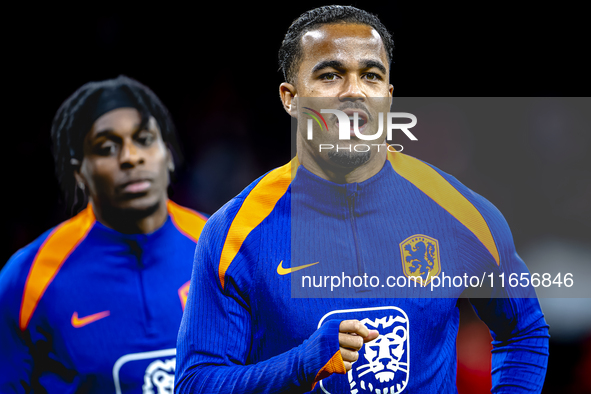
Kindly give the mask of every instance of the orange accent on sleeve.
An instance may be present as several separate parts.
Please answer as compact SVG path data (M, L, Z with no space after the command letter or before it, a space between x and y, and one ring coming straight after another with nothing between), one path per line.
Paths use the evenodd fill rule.
M179 296L182 306L182 310L184 311L186 304L188 296L188 294L190 286L190 281L187 281L178 291Z
M20 310L19 325L21 330L25 330L40 300L48 286L52 281L62 266L64 262L78 245L86 236L96 220L90 204L84 210L74 217L56 227L53 231L46 239L39 249L30 268L24 289Z
M167 201L167 209L177 229L195 242L197 242L200 234L204 226L207 219L202 215L190 209L181 206L169 200Z
M315 378L311 389L313 389L317 382L335 373L342 374L347 374L346 368L344 364L340 350L338 350L324 366L320 369Z
M231 263L237 254L244 241L253 229L257 227L272 211L278 201L286 192L290 184L298 164L297 158L293 158L291 162L268 173L251 191L245 199L243 203L231 224L221 253L218 273L222 288L225 286L225 274Z
M394 170L400 175L412 183L434 201L447 211L465 226L475 235L492 255L498 266L500 262L499 253L492 235L491 231L482 215L472 203L468 200L442 176L438 172L428 165L415 158L399 153L394 153L388 152L388 158Z

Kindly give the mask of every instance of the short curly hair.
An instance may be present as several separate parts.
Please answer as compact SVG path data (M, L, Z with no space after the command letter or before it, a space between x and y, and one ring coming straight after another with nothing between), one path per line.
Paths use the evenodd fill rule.
M376 30L382 39L389 64L392 62L394 43L391 35L375 14L370 13L351 6L329 5L310 10L304 13L291 24L285 36L279 51L279 66L283 73L285 80L290 83L294 82L302 56L301 43L301 39L304 34L320 25L340 23L362 24L370 26Z

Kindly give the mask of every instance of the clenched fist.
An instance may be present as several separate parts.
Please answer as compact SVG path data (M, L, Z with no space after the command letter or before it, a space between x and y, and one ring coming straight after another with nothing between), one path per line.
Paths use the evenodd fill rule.
M362 323L357 320L346 320L341 322L339 329L339 342L341 355L347 371L349 371L352 367L352 363L356 361L359 356L358 352L365 343L376 339L379 335L378 330L369 330Z

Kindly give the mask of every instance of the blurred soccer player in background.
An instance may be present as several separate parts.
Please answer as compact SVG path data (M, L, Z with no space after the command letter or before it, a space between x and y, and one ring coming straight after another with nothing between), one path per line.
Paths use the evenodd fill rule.
M186 301L196 241L206 220L203 215L177 205L168 199L168 189L178 150L174 126L166 107L149 88L128 77L122 76L115 79L86 83L61 105L54 119L51 132L57 175L69 205L77 215L47 231L33 242L13 255L0 274L0 393L21 392L155 393L172 389L175 367L175 346L178 328Z
M279 88L285 111L298 119L296 159L262 176L212 216L205 226L197 247L192 283L178 338L177 393L402 393L454 393L456 389L456 338L459 322L458 299L464 289L442 289L435 292L419 287L420 298L391 296L399 290L372 288L362 297L352 287L335 292L300 288L299 298L292 296L302 271L315 278L328 273L351 276L368 274L430 280L444 272L449 276L521 273L529 272L515 251L508 224L492 204L440 170L404 154L387 152L383 134L369 150L319 150L319 142L352 146L360 140L337 141L336 118L327 116L325 128L318 122L317 139L306 138L306 121L301 122L302 100L327 97L350 118L359 117L368 135L377 120L374 102L389 101L394 87L388 83L393 44L389 33L376 17L354 7L328 6L305 12L290 26L280 50L280 62L286 81ZM517 294L508 288L487 289L487 297L470 300L493 333L492 379L494 393L541 392L548 358L548 327L531 287Z

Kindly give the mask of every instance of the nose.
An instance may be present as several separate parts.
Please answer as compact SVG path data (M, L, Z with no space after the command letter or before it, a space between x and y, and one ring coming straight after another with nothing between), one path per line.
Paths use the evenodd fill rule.
M365 97L366 97L362 89L362 82L359 76L355 75L348 75L342 91L339 97L340 101L354 101L359 100L364 101Z
M119 159L121 168L131 168L144 163L143 151L136 146L131 140L125 140L122 146Z

